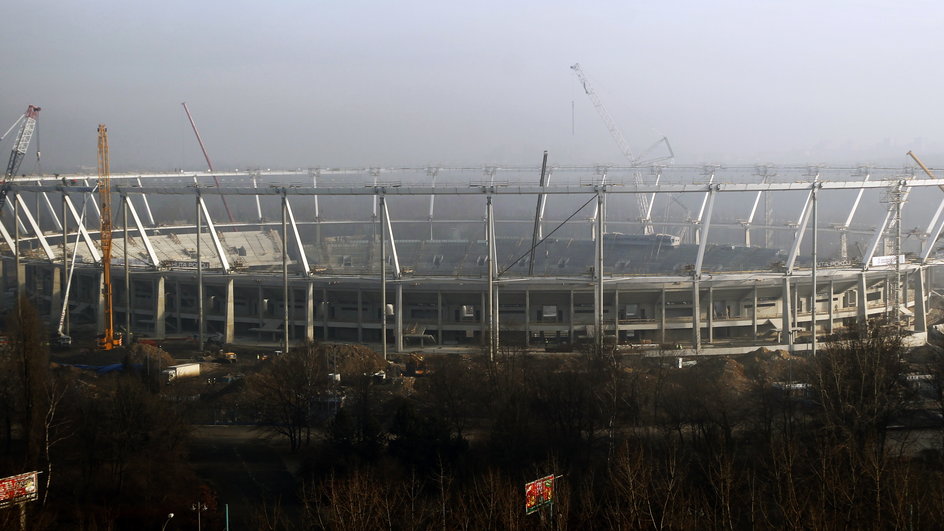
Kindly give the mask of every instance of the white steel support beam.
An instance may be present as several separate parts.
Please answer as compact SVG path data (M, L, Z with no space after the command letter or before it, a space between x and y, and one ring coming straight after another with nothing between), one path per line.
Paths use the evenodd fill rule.
M285 206L288 218L292 230L300 260L303 269L302 273L306 276L310 275L311 268L304 249L303 244L290 203L286 195L285 197Z
M100 222L101 216L101 212L97 200L95 193L90 193L88 198L92 204L97 216ZM88 179L86 177L83 181L86 187L91 187Z
M925 247L922 253L921 260L922 258L922 263L926 263L930 255L933 250L937 240L939 238L944 227L944 220L940 220L937 224L935 229L930 235L925 243Z
M872 258L875 254L878 246L882 241L883 236L894 213L895 207L894 203L890 203L882 222L876 229L874 234L865 254L862 258L862 269L867 270L869 269Z
M925 234L926 239L924 243L925 249L922 250L922 255L928 247L933 246L936 242L937 237L933 238L929 238L929 237L934 229L938 224L942 211L944 211L944 199L942 199L939 204L926 229Z
M64 195L64 199L69 211L77 225L79 231L88 248L89 252L92 256L95 262L100 262L102 257L86 229L84 224L83 217L79 215L69 195Z
M435 196L431 194L429 197L429 201L428 220L430 224L430 240L434 240L433 227ZM431 177L430 184L431 187L435 187L436 180L439 173L439 168L427 168L427 175Z
M13 201L5 201L5 205L8 210L11 214L12 218L18 223L19 229L21 232L25 232L27 229L25 225L15 209ZM11 192L7 195L13 194L15 193Z
M389 238L389 242L391 250L391 256L393 261L394 271L394 275L397 279L401 278L401 270L398 258L395 239L392 229L389 213L389 208L388 206L383 209L383 224L384 222L386 232Z
M146 194L140 193L151 227L156 226L156 223L152 214L148 199ZM137 182L139 187L144 187L139 176Z
M645 219L651 222L651 215L656 196L656 193L653 192L650 197L648 203L648 207L645 215ZM658 187L662 177L663 173L661 166L657 171L657 175L653 184L656 187Z
M37 238L47 257L51 261L55 260L55 255L48 243L43 233L21 195L17 193L15 195L16 200L23 212L24 217L26 218L33 232Z
M785 263L786 274L793 274L794 267L807 226L810 216L811 209L810 206L813 199L814 192L812 188L808 194L799 218L797 224L797 228L792 246Z
M694 274L696 279L701 277L704 256L712 215L716 187L709 185L709 189L706 196L706 201L707 207L703 223L696 260L694 267ZM699 217L701 218L701 213Z
M256 205L257 215L257 220L261 222L263 221L263 218L260 199L258 194L255 194L254 197ZM257 183L258 172L253 171L251 174L252 188L258 188L258 181Z
M224 273L228 273L230 269L230 265L226 254L223 248L211 217L201 193L200 195L198 191L198 201L207 225L208 231L212 239L219 260ZM285 245L284 240L282 245Z
M62 231L62 225L60 221L59 216L56 210L51 203L47 192L41 192L44 202L54 222L57 231Z
M13 239L1 221L0 222L0 233L10 249L12 251L14 251L15 247Z
M313 199L314 217L316 221L320 221L319 200L319 196L314 194ZM318 188L317 179L318 175L320 174L320 170L308 170L311 176L314 190Z
M852 222L854 216L860 203L862 196L864 192L864 188L860 188L855 199L843 227L849 227ZM865 183L870 179L870 172L868 169L862 182Z
M126 204L141 238L149 257L150 263L154 268L158 268L160 264L159 260L152 245L145 229L129 197Z

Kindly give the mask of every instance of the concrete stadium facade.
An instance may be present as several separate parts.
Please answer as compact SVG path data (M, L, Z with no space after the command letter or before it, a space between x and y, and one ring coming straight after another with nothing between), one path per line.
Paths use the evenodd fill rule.
M284 172L181 173L113 176L116 212L113 265L115 321L139 336L219 338L228 343L298 344L312 340L363 342L387 351L445 347L496 350L502 343L538 348L586 342L612 343L650 351L668 348L697 353L747 351L761 345L795 350L812 348L813 337L840 332L874 317L896 318L919 343L927 332L927 304L944 199L936 181L901 174L901 170L819 169L775 180L745 169L740 176L693 168L672 168L676 179L638 178L639 168L558 168L556 175L578 177L553 186L533 186L539 168L479 168L481 181L456 184L476 169L311 170ZM53 324L58 322L72 255L76 257L68 300L68 321L74 327L103 325L100 256L97 244L93 177L22 178L11 184L1 234L3 293L29 295ZM688 215L654 216L637 206L638 193L647 196L650 205L689 202ZM759 219L760 204L784 204L780 220ZM868 242L850 259L849 238ZM875 225L852 225L855 216L871 215ZM929 226L920 234L900 230L911 223ZM767 241L782 245L751 246L751 233ZM555 217L545 210L549 200L560 204ZM501 180L505 174L525 176L517 182ZM209 186L211 175L224 184Z

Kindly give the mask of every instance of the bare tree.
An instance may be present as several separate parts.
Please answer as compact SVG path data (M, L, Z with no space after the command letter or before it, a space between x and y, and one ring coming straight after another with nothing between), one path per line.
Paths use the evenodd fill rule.
M248 381L250 391L261 415L264 425L287 438L293 452L310 443L313 428L318 419L319 406L323 405L331 396L326 361L323 351L315 344L309 344L304 348L291 350L285 354L274 359L265 369L254 375Z

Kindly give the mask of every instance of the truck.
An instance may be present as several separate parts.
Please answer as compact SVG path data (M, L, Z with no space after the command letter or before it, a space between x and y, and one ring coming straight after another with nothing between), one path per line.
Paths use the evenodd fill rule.
M168 384L177 379L198 376L200 375L200 363L186 363L169 367L161 372L163 379Z

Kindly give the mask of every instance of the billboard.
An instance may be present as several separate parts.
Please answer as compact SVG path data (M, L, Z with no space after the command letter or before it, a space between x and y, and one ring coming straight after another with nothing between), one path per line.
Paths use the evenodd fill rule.
M525 484L526 506L526 514L532 514L545 505L553 503L554 483L555 476L553 474Z
M873 256L871 263L871 265L877 267L882 266L895 265L896 261L896 255L889 255L887 256ZM898 255L897 262L900 264L906 263L905 255Z
M8 507L12 505L36 500L38 492L37 472L36 471L0 479L0 508Z

